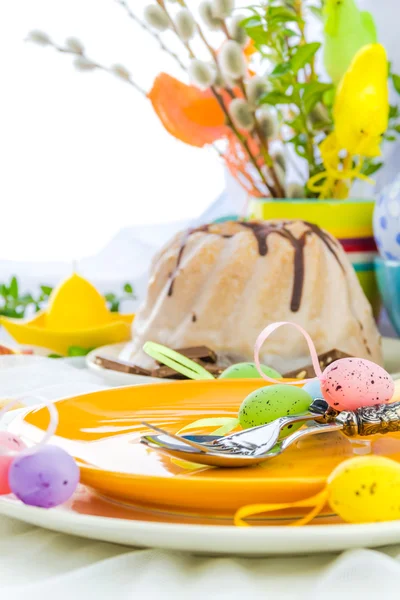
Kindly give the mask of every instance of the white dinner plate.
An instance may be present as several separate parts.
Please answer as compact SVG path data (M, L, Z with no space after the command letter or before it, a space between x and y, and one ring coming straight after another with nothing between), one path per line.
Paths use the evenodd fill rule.
M400 543L400 521L357 525L317 525L301 527L269 526L239 528L232 526L187 524L177 524L100 516L96 514L80 514L67 507L54 508L49 510L26 506L10 496L0 498L0 513L27 523L62 533L80 536L86 538L136 547L152 547L212 555L263 556L304 554L340 551L362 547L372 548Z
M95 363L95 357L99 355L115 360L119 358L122 350L126 347L126 343L120 343L104 346L96 349L89 353L86 358L87 367L105 380L109 385L116 386L137 385L147 383L159 383L167 380L145 376L128 374L106 369ZM400 378L400 339L383 338L383 350L385 362L385 368L395 379Z

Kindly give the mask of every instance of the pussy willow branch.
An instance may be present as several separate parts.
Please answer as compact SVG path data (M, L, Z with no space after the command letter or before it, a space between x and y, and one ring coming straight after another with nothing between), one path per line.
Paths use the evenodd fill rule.
M255 121L254 132L257 137L261 147L261 151L265 162L274 183L272 191L274 196L282 198L285 197L285 192L280 182L273 164L272 158L269 151L268 142L264 138L259 125L257 121L257 117L255 117ZM242 77L238 82L244 98L248 101L248 98L244 82Z
M258 164L257 159L252 152L247 141L244 136L241 135L231 118L229 112L222 95L218 93L217 89L213 86L210 87L211 91L218 102L225 115L226 120L228 125L245 150L249 158L264 184L272 196L276 195L275 191L268 183L261 169ZM196 25L196 29L200 37L214 60L216 68L219 69L217 53L216 52L209 43L200 26L187 5L185 0L181 0L180 4L187 9L189 13L193 18ZM175 27L166 7L164 0L157 0L157 3L164 9L173 25L174 30L176 31ZM193 53L187 43L183 42L192 58ZM231 90L227 90L231 97L235 97ZM228 32L226 29L227 36L230 37Z
M148 27L146 23L139 18L132 10L128 5L125 0L113 0L118 4L124 9L129 17L139 26L151 36L156 40L162 50L166 53L172 57L182 70L186 72L187 68L178 55L165 45L160 35L149 27Z
M195 55L188 41L184 42L179 35L174 21L169 12L167 8L164 0L156 0L157 4L161 7L166 14L168 18L170 25L171 28L177 36L178 38L183 44L187 50L190 58L193 59L195 58Z
M81 57L90 63L93 67L93 69L101 70L110 74L116 75L112 68L101 64L91 59L87 56L83 50L80 52L76 52L68 48L63 47L58 45L50 40L47 45L49 45L59 52L64 54L68 54L77 58ZM128 84L132 86L135 90L144 96L148 96L147 95L146 91L131 78L130 73L125 77L119 77Z

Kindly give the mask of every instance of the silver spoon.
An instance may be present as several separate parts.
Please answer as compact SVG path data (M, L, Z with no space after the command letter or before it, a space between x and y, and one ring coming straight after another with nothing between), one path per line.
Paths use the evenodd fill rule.
M149 447L160 451L170 456L188 461L211 466L222 467L247 467L262 463L281 454L290 446L301 439L312 435L331 432L340 430L343 426L333 423L320 425L297 431L286 438L278 442L271 448L263 454L248 453L206 452L193 447L192 443L202 447L205 442L208 444L219 439L217 436L184 436L173 443L172 442L169 435L143 436L141 442Z

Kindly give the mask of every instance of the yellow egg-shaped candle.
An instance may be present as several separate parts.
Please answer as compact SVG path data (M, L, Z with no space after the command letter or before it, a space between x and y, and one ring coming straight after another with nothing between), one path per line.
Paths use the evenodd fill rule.
M46 324L48 328L54 331L72 331L88 329L107 324L113 319L108 309L104 298L92 284L79 275L73 274L57 286L53 291L50 297L46 317Z

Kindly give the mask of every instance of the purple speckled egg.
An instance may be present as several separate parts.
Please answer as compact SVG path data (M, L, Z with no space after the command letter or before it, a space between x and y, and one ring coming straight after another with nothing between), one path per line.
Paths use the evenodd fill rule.
M344 358L333 363L326 368L322 377L322 391L325 399L331 407L338 411L347 410L352 411L361 407L387 403L392 399L394 392L394 382L392 378L382 367L366 359L352 358Z
M12 491L22 502L29 505L46 508L50 508L66 502L73 494L79 482L79 469L73 458L63 449L50 445L46 445L34 453L15 458L10 468L9 475L9 484Z
M9 484L9 472L11 464L14 460L14 456L6 454L0 454L0 495L8 494L11 492ZM14 435L5 431L0 431L0 452L20 452L26 447L24 443L21 439Z

